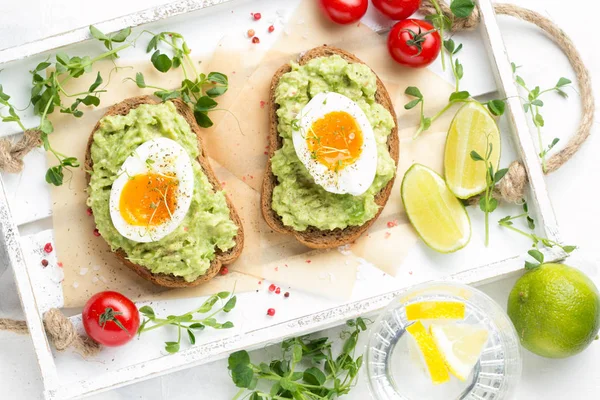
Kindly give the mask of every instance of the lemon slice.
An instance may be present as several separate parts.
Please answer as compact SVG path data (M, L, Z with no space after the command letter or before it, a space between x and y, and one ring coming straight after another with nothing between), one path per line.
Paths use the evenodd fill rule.
M451 123L446 141L444 162L445 176L448 187L457 198L466 199L484 191L486 187L486 163L481 161L474 161L471 157L471 151L475 150L484 159L490 144L492 148L490 160L495 172L498 168L500 156L500 133L496 122L483 105L477 102L469 102L460 108Z
M465 315L465 304L457 301L426 301L424 302L418 302L407 305L405 309L408 321L424 319L464 319Z
M431 335L427 331L421 322L417 321L406 328L415 341L419 349L433 383L436 384L440 384L449 381L450 377L448 370L443 357L434 342Z
M447 253L453 252L462 248L469 242L471 234L470 220L464 207L458 199L451 193L443 179L432 170L420 164L414 164L405 174L401 188L401 195L407 215L416 231L427 245L438 252Z
M459 379L463 381L467 379L477 362L488 339L488 331L480 327L474 325L458 324L448 324L440 325L432 324L430 327L430 333L437 348L442 355L449 370Z

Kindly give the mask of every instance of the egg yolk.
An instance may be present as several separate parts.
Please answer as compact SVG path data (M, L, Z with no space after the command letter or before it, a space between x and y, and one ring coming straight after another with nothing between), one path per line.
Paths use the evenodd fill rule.
M123 187L119 203L120 212L123 218L128 224L138 226L156 226L164 223L170 220L177 204L177 194L178 182L176 177L149 172L131 177Z
M349 113L342 111L334 111L324 115L323 117L315 121L310 128L306 136L307 145L313 159L326 166L329 170L338 171L349 165L353 164L357 160L361 153L363 144L363 134L355 119Z

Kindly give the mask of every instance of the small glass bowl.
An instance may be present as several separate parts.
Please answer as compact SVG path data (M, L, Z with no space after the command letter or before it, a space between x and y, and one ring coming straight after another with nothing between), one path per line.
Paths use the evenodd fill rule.
M511 398L520 379L522 366L520 343L513 325L501 307L483 292L465 285L449 282L432 282L413 287L402 293L384 309L372 327L367 348L367 374L372 395L377 400L442 400L454 399L477 400L498 400ZM413 322L407 320L405 307L409 304L421 301L460 301L465 303L465 319L460 323L475 324L486 328L489 333L488 340L477 363L468 379L464 383L453 376L450 382L434 386L425 370L414 344L405 335L406 327Z

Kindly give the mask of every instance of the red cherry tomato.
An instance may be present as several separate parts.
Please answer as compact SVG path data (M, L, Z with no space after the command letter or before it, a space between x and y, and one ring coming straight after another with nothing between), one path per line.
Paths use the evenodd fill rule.
M359 21L366 12L368 7L368 0L319 0L321 8L329 19L338 24L350 24Z
M396 23L388 35L388 49L390 54L394 60L403 65L417 68L424 67L432 63L437 57L441 48L441 39L439 34L431 24L423 20L407 19Z
M373 6L380 12L384 15L392 19L397 20L402 20L408 18L418 10L421 4L421 0L372 0Z
M106 346L120 346L130 341L135 335L139 327L140 323L139 311L133 302L121 294L113 291L105 291L96 294L89 299L84 308L82 314L83 323L85 330L90 337L97 342Z

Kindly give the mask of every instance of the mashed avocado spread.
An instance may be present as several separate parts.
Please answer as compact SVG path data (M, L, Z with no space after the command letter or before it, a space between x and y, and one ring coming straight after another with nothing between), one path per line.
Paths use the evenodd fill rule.
M94 134L91 150L93 169L88 190L89 195L88 204L92 209L98 231L114 250L121 249L126 253L129 260L145 267L154 273L171 274L182 277L187 281L193 281L206 272L215 256L216 248L226 251L234 246L238 228L231 219L224 192L215 193L196 158L199 154L197 138L184 118L178 114L174 105L170 102L157 105L141 105L124 116L106 116L100 122L99 128ZM165 137L176 141L187 151L191 158L194 177L194 189L191 205L183 221L176 230L156 242L142 243L132 241L119 234L112 222L109 210L109 198L112 184L121 166L132 152L144 142L161 137Z
M376 85L376 76L365 64L349 63L339 56L315 58L304 65L292 64L292 70L281 77L275 92L275 101L279 106L277 111L279 135L283 138L283 146L277 150L271 160L273 173L278 179L278 183L273 192L272 207L282 219L283 223L298 231L304 231L310 226L323 230L362 225L375 216L379 208L375 201L375 196L394 176L396 169L395 164L388 151L387 140L395 123L391 114L381 105L375 101ZM337 194L328 192L314 182L313 178L297 156L292 139L292 124L299 113L315 95L322 92L336 92L350 98L363 110L372 126L377 144L378 159L376 176L370 188L363 195Z

